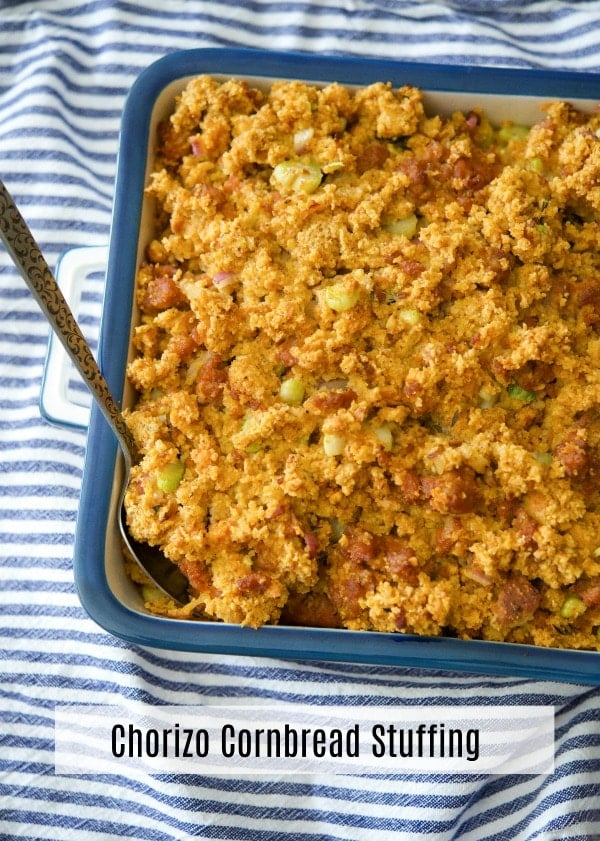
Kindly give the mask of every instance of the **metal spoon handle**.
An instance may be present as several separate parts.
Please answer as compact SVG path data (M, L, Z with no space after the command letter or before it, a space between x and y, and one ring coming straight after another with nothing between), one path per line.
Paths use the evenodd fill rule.
M0 180L0 237L15 264L19 269L25 281L60 340L116 435L126 457L135 462L135 444L119 408L67 303L51 271L21 214L4 184Z

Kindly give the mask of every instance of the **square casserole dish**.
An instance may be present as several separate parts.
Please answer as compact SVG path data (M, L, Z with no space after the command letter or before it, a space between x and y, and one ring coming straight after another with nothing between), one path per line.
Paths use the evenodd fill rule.
M105 295L98 350L99 362L114 394L127 406L134 399L124 380L135 316L134 289L136 273L151 235L152 209L143 197L152 162L152 150L157 124L173 110L175 99L190 78L205 73L221 79L237 76L258 87L280 79L296 79L314 84L336 82L353 86L382 81L398 86L411 84L424 90L426 107L445 114L481 106L494 123L509 119L526 125L539 118L539 106L551 99L565 99L585 110L596 109L600 93L600 77L593 74L448 66L226 49L200 49L169 54L142 72L128 96L123 113L118 160L113 220L109 247ZM173 650L305 660L335 661L414 668L435 669L600 684L600 653L542 648L518 644L345 630L266 625L257 630L224 623L162 618L146 612L137 589L126 577L115 513L122 475L117 443L99 410L92 406L74 553L75 581L83 607L98 624L116 636L136 644Z

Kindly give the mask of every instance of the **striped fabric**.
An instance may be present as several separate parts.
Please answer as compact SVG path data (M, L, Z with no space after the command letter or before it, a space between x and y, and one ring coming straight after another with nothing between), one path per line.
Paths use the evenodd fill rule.
M159 651L128 645L102 631L82 611L74 588L71 559L85 443L85 432L51 427L40 416L38 402L49 328L3 250L0 258L0 838L173 841L187 838L308 841L348 839L373 841L520 839L600 839L600 689L577 685L339 664L292 662ZM139 72L162 55L181 48L243 46L448 63L600 70L600 2L453 0L445 3L414 0L221 0L147 0L143 2L48 0L41 2L0 2L0 175L21 208L51 265L72 246L105 244L108 240L120 117L124 96ZM448 777L406 776L351 777L153 776L133 771L123 777L54 775L54 708L63 703L193 704L225 700L318 702L326 697L354 705L553 704L556 712L556 768L551 776ZM95 340L101 304L101 278L92 281L82 306L82 327Z

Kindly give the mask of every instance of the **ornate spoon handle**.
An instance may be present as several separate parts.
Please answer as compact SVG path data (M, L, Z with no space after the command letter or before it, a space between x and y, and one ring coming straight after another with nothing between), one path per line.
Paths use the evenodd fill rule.
M126 458L135 461L135 446L130 432L91 351L51 271L21 214L4 184L0 181L0 237L15 264L19 269L25 281L91 392L99 407L116 434Z

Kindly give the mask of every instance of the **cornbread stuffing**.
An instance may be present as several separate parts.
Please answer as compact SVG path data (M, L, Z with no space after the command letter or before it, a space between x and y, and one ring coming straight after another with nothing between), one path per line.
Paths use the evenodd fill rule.
M129 529L135 538L159 546L189 578L190 602L182 607L141 582L148 610L171 617L212 619L254 627L276 623L494 640L567 648L600 649L600 114L586 115L565 102L549 102L532 128L509 123L494 127L480 109L445 117L427 112L421 90L378 83L351 91L336 83L321 88L297 81L273 83L266 93L234 79L223 82L205 76L191 80L160 130L148 197L156 203L156 229L136 281L140 319L128 374L139 398L126 418L141 453L126 499Z

